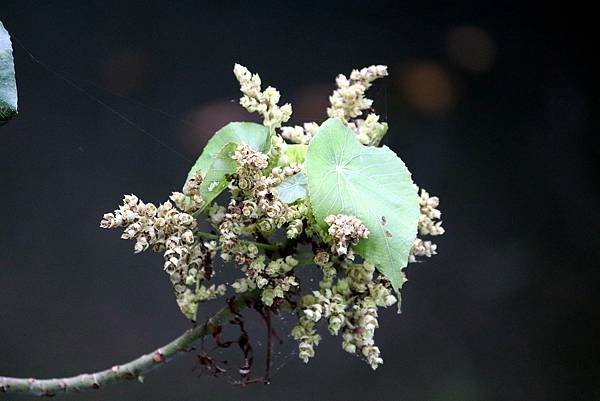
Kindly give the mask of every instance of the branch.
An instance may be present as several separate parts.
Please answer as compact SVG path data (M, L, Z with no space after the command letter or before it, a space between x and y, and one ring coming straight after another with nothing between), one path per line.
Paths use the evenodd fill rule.
M41 396L53 396L60 393L77 392L90 389L98 389L108 384L118 382L137 379L142 380L142 375L185 352L189 351L193 342L212 333L212 329L235 317L236 312L245 308L257 298L255 293L246 293L237 297L234 302L218 311L203 324L189 329L176 339L157 350L121 365L116 365L109 369L91 374L82 374L72 377L65 378L45 379L0 377L0 393L20 393Z

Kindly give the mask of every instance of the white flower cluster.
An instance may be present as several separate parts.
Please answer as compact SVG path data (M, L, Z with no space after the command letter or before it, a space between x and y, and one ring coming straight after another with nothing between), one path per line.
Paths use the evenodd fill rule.
M329 98L331 105L327 110L328 116L340 118L346 125L356 132L360 142L366 145L377 145L387 131L387 124L379 122L379 116L373 113L369 113L365 119L359 118L365 110L371 109L373 101L365 97L366 90L372 86L372 82L377 79L388 75L387 66L379 65L372 66L352 71L349 78L342 74L338 75L336 82L337 88Z
M333 237L333 243L331 251L338 255L346 255L348 258L353 259L352 245L356 245L361 238L367 238L369 234L369 231L357 217L340 214L335 215L330 215L325 218L325 222L329 225L328 232Z
M283 127L281 129L281 135L284 139L288 140L293 143L302 144L307 145L316 133L319 127L318 123L312 122L304 123L303 126Z
M241 144L237 146L235 153L232 155L232 159L237 161L238 165L242 167L248 167L252 169L261 170L268 166L268 160L267 156L259 152L254 151L251 146L245 144Z
M178 208L187 213L193 213L200 209L203 204L200 194L200 186L202 183L202 177L200 171L197 171L196 173L187 179L182 191L184 193L178 192L173 192L170 198Z
M288 121L292 113L292 107L288 102L282 106L277 106L280 99L280 93L274 88L270 86L261 92L261 80L258 74L253 74L245 67L235 63L234 69L234 73L240 85L243 95L240 99L240 103L244 108L250 112L256 112L263 117L263 124L268 127L277 128L283 123Z
M425 235L436 236L444 234L445 230L442 226L442 221L438 221L441 217L441 211L437 209L439 205L439 197L431 196L425 189L421 188L419 201L420 207L420 216L418 226L419 235ZM429 241L425 241L419 238L414 241L409 260L411 262L416 262L418 256L431 257L437 253L437 245Z
M240 218L241 210L234 199L232 199L224 214L224 215L218 226L218 230L220 234L219 241L221 245L221 258L226 261L229 261L235 258L236 263L246 263L246 255L250 255L250 259L258 254L258 249L248 249L248 247L242 248L241 244L238 243L238 239L244 229L244 225Z
M386 133L388 129L387 123L380 123L379 120L380 116L370 112L365 119L357 119L352 123L347 124L357 133L357 137L360 142L365 145L377 145Z
M233 195L227 209L213 208L209 211L212 223L216 225L220 234L221 256L226 261L233 260L240 265L245 277L237 280L232 286L236 292L245 292L255 289L260 289L261 301L269 307L278 299L283 299L286 293L299 285L291 270L299 263L291 256L277 258L267 261L266 255L260 251L256 244L244 240L243 236L252 237L258 235L266 239L279 228L285 228L287 238L295 238L303 232L304 221L308 213L308 208L305 204L287 205L280 201L273 189L286 178L299 172L302 166L294 163L284 167L273 167L270 172L264 170L268 167L268 157L246 145L239 145L233 157L238 163L238 167L229 187Z
M291 272L299 262L291 256L284 258L279 258L266 263L264 255L261 255L247 265L242 266L242 270L246 273L246 277L236 280L232 285L236 292L243 293L256 288L261 289L261 300L266 306L272 306L276 299L283 299L286 293L299 284L295 276Z
M206 288L202 284L205 279L209 279L213 272L211 262L216 250L216 242L202 242L193 234L198 224L190 214L179 211L169 200L158 207L151 203L145 203L133 195L126 195L122 205L112 213L105 214L100 224L102 228L124 227L122 239L135 239L134 252L139 253L152 246L154 251L164 253L164 269L169 275L174 288L178 304L183 313L191 320L195 320L198 303L210 299L223 295L225 290L224 286Z
M373 101L364 96L367 89L371 86L373 81L377 79L388 75L386 66L379 65L351 71L349 80L345 75L341 74L337 76L336 81L337 88L330 97L331 106L327 109L328 117L337 117L344 121L348 121L361 115L363 111L371 108Z
M436 208L439 206L439 198L434 196L430 197L428 192L421 187L420 202L419 200L420 208L420 216L418 228L420 235L430 235L435 236L444 234L444 230L441 221L435 221L441 219L441 211Z
M315 352L314 347L318 345L322 337L316 332L314 321L300 316L298 325L293 328L292 333L293 338L298 341L299 352L298 357L308 364L309 359L315 356Z
M345 271L347 277L335 280L336 274L336 269L325 252L320 252L315 257L315 262L323 268L323 279L320 283L320 290L314 291L310 294L303 297L300 304L301 312L298 325L293 329L292 334L299 343L299 357L305 362L315 355L314 346L318 345L321 338L316 332L315 324L322 319L327 319L328 329L332 335L337 335L343 328L342 339L342 346L345 351L362 356L369 365L374 369L383 363L379 348L375 345L374 338L375 329L378 327L377 312L378 307L387 307L396 303L396 299L391 292L389 283L383 279L373 280L375 266L366 262L362 264L353 264L348 261L338 262L338 268Z
M235 259L236 263L244 264L255 258L257 254L247 247L244 243L239 241L240 235L251 235L258 234L268 237L277 229L288 225L287 230L288 236L299 235L302 230L302 218L308 211L305 205L289 206L280 201L273 189L286 178L300 171L301 166L294 164L284 167L275 167L266 175L262 174L268 163L268 158L263 154L254 150L247 145L239 145L233 157L238 161L238 166L234 180L230 184L230 189L234 197L242 197L242 201L232 199L225 213L219 221L218 230L221 236L222 251L221 256L226 260Z
M431 257L437 254L437 245L429 241L424 241L420 238L416 238L413 244L409 258L409 262L413 263L417 261L417 257Z
M388 75L387 66L379 65L375 65L357 70L353 70L348 78L342 74L337 76L336 81L337 88L329 98L330 106L327 110L328 116L340 118L344 123L356 133L360 143L367 145L377 145L388 130L387 124L379 121L380 117L374 113L368 113L364 119L360 118L366 110L371 109L373 101L365 97L365 92L371 87L374 80ZM319 128L318 124L309 121L301 126L281 127L281 137L293 143L308 144Z
M248 235L259 234L268 237L277 229L286 227L286 234L288 238L295 238L301 234L304 226L303 221L308 213L308 208L305 204L287 205L279 199L274 189L286 178L297 173L303 168L295 162L285 167L273 167L270 172L262 172L268 165L267 156L246 145L239 145L234 155L239 165L234 179L230 184L230 189L235 197L242 197L243 201L232 200L227 211L219 222L218 228L223 240L223 253L226 259L230 255L235 256L238 263L243 263L246 252L240 252L237 240L240 234Z
M380 351L374 342L375 329L378 328L378 307L388 307L393 305L398 301L392 293L391 286L387 280L381 276L373 280L375 266L367 262L361 264L352 264L346 273L350 281L350 287L355 295L354 301L346 319L346 326L342 335L343 339L342 347L349 353L359 352L374 370L384 361L380 356Z

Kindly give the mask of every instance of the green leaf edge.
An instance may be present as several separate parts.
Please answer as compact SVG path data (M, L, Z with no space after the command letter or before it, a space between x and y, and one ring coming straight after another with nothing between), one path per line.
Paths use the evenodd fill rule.
M238 144L234 142L230 142L225 145L222 148L214 158L209 169L207 169L206 174L200 186L200 194L203 201L203 204L200 211L202 211L213 202L216 197L227 188L228 182L226 179L226 175L235 173L237 169L237 162L231 158L236 149Z
M228 143L247 144L257 151L265 153L270 149L271 143L271 136L268 128L260 124L249 122L231 122L226 125L217 131L207 143L202 152L188 173L188 179L194 175L199 169L203 178L206 176L208 168L211 166L213 160L216 156Z
M323 133L332 132L331 128L342 130L346 136L346 140L355 141L356 145L363 146L358 140L353 132L347 127L337 118L330 118L323 123L315 136L309 145L306 160L306 170L309 182L308 187L308 197L311 205L311 209L318 227L323 231L327 231L327 225L324 221L320 221L314 208L314 195L311 195L310 164L311 154L323 151L315 148L320 142L319 140L315 141L316 137ZM404 281L402 271L408 265L408 258L412 241L405 241L405 249L401 252L401 266L396 270L387 272L379 265L378 261L370 260L366 247L369 245L369 239L363 239L354 247L354 251L376 266L378 270L388 278L397 292L402 286ZM411 218L414 229L414 235L412 239L416 238L419 215L418 198L417 192L415 187L414 194L413 212ZM405 169L411 184L414 188L412 181L411 174L402 160L390 149L386 146L380 148L368 147L367 148L380 150L382 152L390 152L401 163L401 167ZM330 213L345 213L341 207L339 210L331 210ZM371 232L381 228L367 226Z

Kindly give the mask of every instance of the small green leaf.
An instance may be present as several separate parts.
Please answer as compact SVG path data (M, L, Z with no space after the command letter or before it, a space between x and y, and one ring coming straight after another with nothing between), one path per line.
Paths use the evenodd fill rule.
M209 168L205 170L206 174L200 186L200 193L204 203L202 209L209 205L223 190L227 188L228 184L226 177L229 174L235 173L237 169L237 162L231 158L231 157L236 150L238 143L230 142L223 147L214 157L212 163Z
M10 37L8 33L0 21L0 126L17 115L17 88L16 84L14 62Z
M204 178L215 157L225 145L232 142L238 144L247 144L255 150L265 153L270 149L270 137L268 128L259 124L247 122L233 122L228 124L216 132L208 142L198 159L188 174L188 178L194 175L199 169L203 178Z
M307 194L307 187L308 181L306 175L301 172L287 178L279 185L275 188L278 194L281 201L289 204L295 202L296 200L305 198Z
M286 150L287 162L288 165L294 162L298 164L304 163L308 146L300 144L291 144L293 145L288 145Z
M324 220L329 214L344 214L357 216L370 231L369 238L361 240L354 248L357 253L374 265L389 279L396 290L400 289L403 283L402 269L407 265L410 250L416 235L419 216L418 196L409 172L402 160L387 147L378 148L361 145L353 132L338 119L328 119L321 127L309 145L306 157L306 172L308 179L308 195L316 221L324 230L327 226Z

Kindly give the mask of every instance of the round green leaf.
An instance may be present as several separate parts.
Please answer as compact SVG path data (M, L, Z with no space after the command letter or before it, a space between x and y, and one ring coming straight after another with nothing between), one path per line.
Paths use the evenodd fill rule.
M204 178L215 157L221 150L226 145L231 142L238 144L247 144L255 150L265 153L270 149L270 137L268 128L259 124L248 122L233 122L228 124L216 132L208 142L194 165L188 174L188 178L194 175L199 169L203 178Z
M357 216L370 231L369 237L362 240L354 247L354 251L373 264L389 279L396 290L400 289L404 280L401 271L407 265L410 250L416 235L419 216L418 196L409 171L399 157L387 147L378 148L361 145L353 132L338 119L329 119L321 125L320 129L309 144L306 159L306 171L308 178L308 195L316 221L323 229L327 228L325 218L331 214L343 214Z
M11 41L8 33L0 21L0 125L17 115L17 89L15 77L15 72Z

